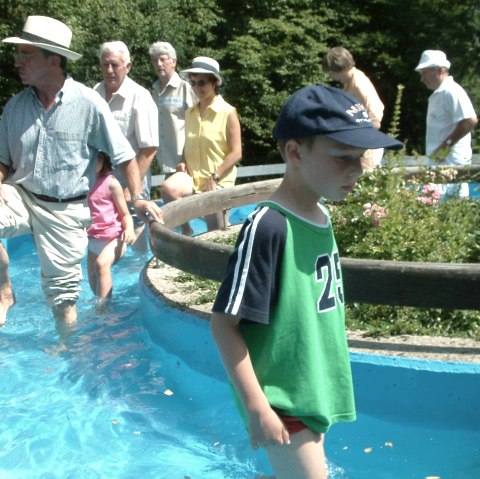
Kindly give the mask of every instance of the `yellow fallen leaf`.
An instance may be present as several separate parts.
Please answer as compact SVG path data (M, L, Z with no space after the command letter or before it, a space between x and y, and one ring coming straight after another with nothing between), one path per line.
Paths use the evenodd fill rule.
M439 476L426 476L425 479L441 479L441 477Z
M171 390L168 389L164 391L164 394L168 396L170 396L174 394Z
M366 454L370 454L373 450L373 448L369 447L367 448L365 448L364 451Z
M385 442L385 447L388 447L392 448L393 447L393 443L391 442Z
M117 420L113 420L111 421L113 425L117 425L120 424L120 421Z

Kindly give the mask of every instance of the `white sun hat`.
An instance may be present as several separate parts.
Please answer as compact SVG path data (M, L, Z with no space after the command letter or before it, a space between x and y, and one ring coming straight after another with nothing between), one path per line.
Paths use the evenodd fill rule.
M74 61L79 59L82 55L74 52L69 49L72 37L72 31L67 25L53 18L42 16L29 16L24 25L22 33L20 37L11 37L3 39L4 43L25 44L34 46L60 55Z
M419 63L415 69L417 71L427 68L436 67L444 67L449 69L451 64L448 60L445 53L441 51L437 50L427 50L422 53L421 58Z
M182 70L179 74L182 79L187 80L190 73L191 74L210 74L216 77L218 81L218 86L222 85L223 81L219 73L220 71L219 63L215 60L209 57L200 56L193 59L191 68L184 70Z

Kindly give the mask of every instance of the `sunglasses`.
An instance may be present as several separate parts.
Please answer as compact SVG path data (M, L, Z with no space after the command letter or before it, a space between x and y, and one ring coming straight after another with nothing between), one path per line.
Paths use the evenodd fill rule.
M204 87L210 81L202 79L200 80L196 80L198 81L193 80L189 80L190 85L193 87L197 86L200 87Z

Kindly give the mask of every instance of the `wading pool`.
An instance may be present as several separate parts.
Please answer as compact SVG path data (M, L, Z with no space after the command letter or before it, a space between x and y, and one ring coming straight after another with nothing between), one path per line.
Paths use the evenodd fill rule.
M98 312L86 281L82 285L78 325L62 346L51 314L40 288L37 257L30 238L26 236L7 241L11 260L11 275L18 302L10 311L7 325L0 329L0 479L251 479L271 472L263 451L252 452L243 426L232 403L229 388L208 330L207 322L170 307L159 300L138 277L151 256L128 252L126 258L114 267L114 298L103 312ZM327 436L326 447L332 479L423 479L430 476L448 479L479 479L480 472L480 365L444 363L359 354L352 354L359 417L355 423L334 426Z

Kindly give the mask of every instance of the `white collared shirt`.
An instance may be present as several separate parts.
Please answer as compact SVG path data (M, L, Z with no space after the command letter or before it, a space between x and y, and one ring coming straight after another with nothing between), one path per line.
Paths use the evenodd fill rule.
M118 90L112 96L108 104L123 133L127 139L137 155L141 148L152 147L158 147L159 142L158 135L158 115L157 108L148 90L131 79L127 75ZM106 100L105 82L101 82L93 88L102 96Z
M442 143L451 133L459 121L476 116L473 106L466 92L458 83L454 82L453 77L448 76L437 89L431 95L428 101L426 143L426 152L427 156L437 149ZM452 146L449 154L445 160L444 164L456 164L460 165L470 163L472 155L471 140L471 134L469 133Z
M152 96L158 108L159 138L159 147L157 151L157 157L163 173L171 173L176 171L176 167L181 160L185 141L185 134L184 130L185 118L185 111L192 106L198 101L189 83L181 79L179 75L175 72L164 89L160 90L161 87L159 79L153 85Z

